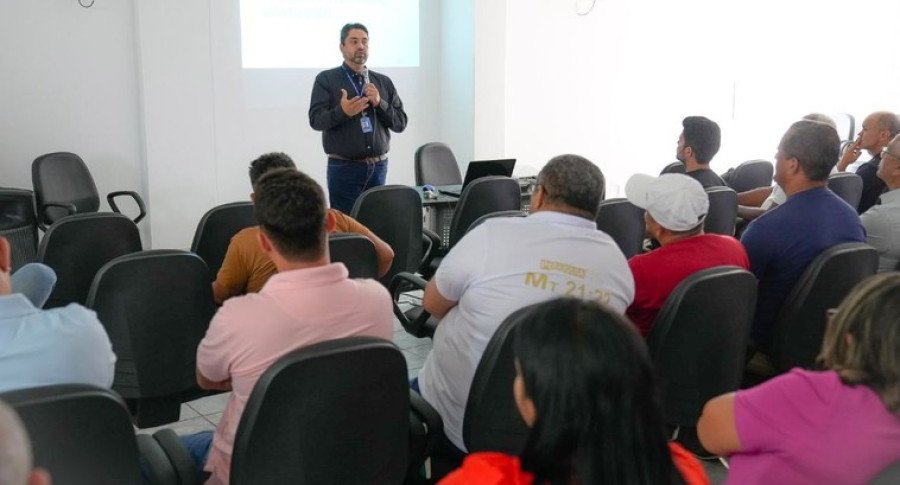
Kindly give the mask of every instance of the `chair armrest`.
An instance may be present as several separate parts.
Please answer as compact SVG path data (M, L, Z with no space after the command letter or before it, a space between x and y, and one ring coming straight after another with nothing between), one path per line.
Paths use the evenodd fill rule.
M414 320L401 310L398 304L400 293L416 289L424 290L427 285L427 281L413 273L403 272L394 276L387 287L391 295L394 314L398 319L405 330L412 335L418 338L432 337L433 333L433 329L428 329L426 325L431 315L422 308Z
M200 471L197 468L192 457L182 441L174 431L170 429L163 429L153 434L153 437L160 446L168 458L172 465L178 478L178 482L182 485L201 485Z
M122 213L114 201L115 197L124 196L129 196L133 198L139 209L139 214L133 221L136 223L140 222L146 215L146 209L142 198L135 191L115 191L107 194L107 201L113 211L117 213Z
M408 291L412 289L425 290L428 281L412 273L406 272L400 272L393 277L389 283L388 290L393 300L396 301L399 297L400 293Z
M439 254L442 243L441 237L436 233L426 228L422 228L423 250L423 256L419 266L419 268L423 268L427 267L431 260L433 258Z
M410 389L410 473L417 471L434 450L443 433L443 422L437 411L415 391Z
M168 457L158 443L152 436L145 434L137 434L136 439L141 470L144 479L153 485L179 485L179 481L174 468Z
M48 218L47 209L51 207L55 207L64 209L68 211L68 215L72 215L77 213L77 207L73 203L51 202L46 202L42 204L40 209L41 217L38 218L38 224L41 230L46 231L47 225L42 222Z

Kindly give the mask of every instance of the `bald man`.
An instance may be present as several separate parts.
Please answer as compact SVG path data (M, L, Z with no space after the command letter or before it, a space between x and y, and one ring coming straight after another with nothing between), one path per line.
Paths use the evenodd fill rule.
M872 158L867 162L857 168L856 173L863 179L863 191L857 210L860 215L865 212L874 205L879 197L886 190L886 185L877 175L881 159L881 152L896 135L900 134L900 120L895 113L884 111L878 111L867 116L863 122L862 127L857 138L846 150L837 165L837 171L842 172L847 171L849 166L858 160L862 150L866 150Z

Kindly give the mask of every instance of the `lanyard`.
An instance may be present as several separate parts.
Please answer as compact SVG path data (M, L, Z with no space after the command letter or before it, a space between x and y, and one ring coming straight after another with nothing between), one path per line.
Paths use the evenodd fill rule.
M354 90L356 92L357 96L362 97L363 95L356 83L351 76L349 72L346 67L342 63L342 66L341 66L344 71Z

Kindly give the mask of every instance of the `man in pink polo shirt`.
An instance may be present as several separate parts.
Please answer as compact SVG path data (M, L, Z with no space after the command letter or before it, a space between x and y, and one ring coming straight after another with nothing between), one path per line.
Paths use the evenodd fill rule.
M212 390L232 390L231 396L213 437L209 432L183 437L196 461L205 464L204 470L213 473L208 484L228 483L232 448L237 427L250 394L258 378L276 360L296 348L327 340L358 335L365 335L391 339L393 329L391 298L385 288L374 280L348 279L348 271L342 263L330 263L326 236L335 225L335 218L326 209L324 194L320 186L308 176L296 170L278 169L268 173L257 182L255 208L260 229L258 239L261 248L273 261L278 270L258 293L228 299L217 313L198 349L197 360L197 380L201 388Z

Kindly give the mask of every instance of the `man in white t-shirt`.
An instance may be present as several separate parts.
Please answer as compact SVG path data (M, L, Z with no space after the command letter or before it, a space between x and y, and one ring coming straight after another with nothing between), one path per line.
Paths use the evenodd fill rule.
M462 426L465 407L475 370L489 340L505 318L519 308L556 297L569 296L596 300L619 312L624 312L634 297L634 282L625 257L611 237L596 228L595 218L604 188L604 178L599 168L585 158L574 155L561 155L550 160L540 173L531 203L531 215L525 218L502 218L490 219L467 234L446 256L425 291L423 305L430 314L442 319L434 335L433 347L418 376L418 387L422 395L441 415L447 437L456 448L463 451Z

